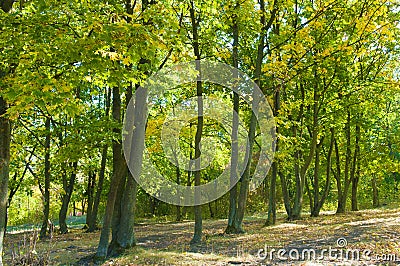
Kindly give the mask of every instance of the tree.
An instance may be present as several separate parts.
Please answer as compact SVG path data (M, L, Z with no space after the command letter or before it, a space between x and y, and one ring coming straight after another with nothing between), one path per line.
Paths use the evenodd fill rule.
M201 182L200 158L201 154L200 145L202 136L203 128L203 94L202 81L198 80L196 84L198 112L196 133L195 138L195 152L194 159L196 160L195 167L194 176L195 180L194 182L195 186L200 186ZM200 18L198 16L195 12L195 8L193 0L191 1L190 6L190 15L192 27L193 37L193 49L196 60L198 60L196 63L196 70L199 71L199 78L201 74L200 59L201 59L199 43L199 35L198 30ZM199 190L195 190L195 220L194 235L191 241L191 244L195 244L201 242L202 238L202 214L201 205L197 202L199 202L200 198Z
M0 223L0 265L3 265L2 261L3 239L6 226L6 217L7 209L8 191L9 167L10 159L10 148L11 130L9 118L5 117L7 110L7 105L3 97L0 97L0 154L0 218L1 216Z
M11 128L10 120L6 115L8 107L6 100L0 95L0 158L0 218L0 239L0 266L4 265L2 260L3 252L3 243L4 233L7 225L6 222L7 211L8 189L10 154ZM0 2L2 11L6 13L10 11L14 2L15 1L5 0ZM6 74L1 68L0 73L0 79Z

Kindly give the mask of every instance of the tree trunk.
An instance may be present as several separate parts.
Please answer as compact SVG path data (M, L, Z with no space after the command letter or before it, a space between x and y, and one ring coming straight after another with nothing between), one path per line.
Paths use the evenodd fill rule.
M334 128L331 128L331 138L329 150L327 155L327 159L326 180L324 190L320 199L319 200L319 196L314 198L314 205L311 212L311 216L314 217L318 217L321 209L329 193L331 180L331 159L333 150L334 142ZM314 188L314 193L319 193L319 187L318 189Z
M276 221L276 184L278 176L278 160L276 156L270 170L272 170L269 186L268 199L268 208L267 219L265 223L266 226L275 225ZM276 86L276 90L274 94L274 109L273 107L274 116L277 117L279 116L280 104L280 91L284 88L282 83ZM279 137L278 139L279 132L279 128L276 124L275 133L275 154L278 154L279 150ZM279 36L280 32L280 26L277 22L273 28L274 35ZM281 61L281 57L279 57L278 60Z
M121 223L122 209L124 203L123 200L124 192L126 187L127 177L126 178L127 172L125 172L121 178L122 178L120 182L119 186L115 203L111 226L112 230L112 234L111 241L108 248L108 256L118 256L122 251L121 247L118 244L118 234L121 227L120 224Z
M51 182L50 163L50 150L51 134L50 121L51 123L50 117L46 118L45 126L46 130L45 145L45 167L44 172L45 182L43 200L44 205L43 216L43 220L41 229L40 234L40 239L46 238L47 234L47 230L49 222L50 204L50 186Z
M203 128L203 102L202 95L203 97L202 81L200 80L201 76L200 61L197 61L196 64L196 70L199 71L199 78L196 84L197 96L198 113L197 122L197 128L195 138L195 165L194 178L195 186L201 186L201 169L200 161L201 153L200 146ZM202 238L202 212L200 203L200 191L195 189L195 207L194 205L195 218L194 235L191 241L191 244L196 244L201 242ZM196 60L201 60L200 54L198 30L199 22L195 15L195 9L193 1L191 1L190 9L190 13L191 23L193 35L193 48Z
M181 183L181 173L179 165L179 163L176 152L174 149L173 151L175 162L175 166L176 182L179 186ZM182 219L181 207L180 205L176 205L176 221L181 221Z
M357 173L356 173L354 178L352 182L352 194L351 201L352 211L358 211L358 205L357 194L359 179L359 172L357 169Z
M191 149L189 157L190 159L188 167L186 183L186 186L191 186L192 184L191 175L192 177L192 170L191 172L193 161L192 162L193 157L193 153ZM186 217L188 210L188 206L185 205L182 209L182 216L185 217ZM191 134L192 122L191 124L190 122L190 136ZM190 146L192 150L192 142Z
M132 247L136 245L136 241L134 231L134 221L136 205L137 184L130 171L128 174L127 181L125 189L122 200L121 213L121 217L119 223L119 228L117 238L117 244L118 248L124 249Z
M88 228L89 224L92 223L91 220L93 215L92 214L93 210L94 198L94 192L96 180L96 173L92 170L90 170L88 176L88 182L86 191L87 197L87 202L88 206L87 208L86 223L85 228Z
M238 138L239 116L239 95L235 92L233 92L233 118L232 122L231 143L231 159L230 180L231 184L236 183L231 189L229 193L229 207L228 224L225 230L225 233L235 233L237 230L234 222L236 219L237 202L237 198L238 182L237 184L238 174L237 170L238 164ZM238 56L239 34L238 30L237 19L234 14L233 21L232 31L233 35L233 51L232 55L234 71L233 75L233 79L238 79L238 73L236 69L238 68ZM235 8L238 6L236 4Z
M126 169L125 161L122 155L122 145L120 140L113 139L113 172L111 180L110 189L108 195L106 209L104 217L103 226L97 251L96 258L103 259L107 257L107 253L114 209L115 204L117 196L117 192ZM114 86L113 92L112 116L115 121L120 122L121 120L121 102L119 88ZM113 132L117 135L121 135L121 130L118 126L113 129Z
M8 106L4 99L0 95L0 266L2 266L3 244L4 233L7 225L6 220L7 210L8 188L9 173L10 153L11 128L9 119L5 116Z
M347 197L349 186L351 182L350 172L351 150L351 134L350 123L351 115L350 117L350 112L348 109L347 114L347 120L345 125L346 143L346 154L345 161L344 178L343 187L341 184L342 182L340 178L340 175L336 176L338 177L338 205L336 213L345 213L346 211L346 205ZM340 164L340 161L337 161L337 164Z
M107 156L108 146L104 144L102 151L101 165L100 167L99 178L96 193L94 199L92 211L90 219L88 221L88 227L87 232L93 232L98 229L97 222L98 211L101 199L101 195L103 191L103 187L104 183L106 166Z
M140 89L138 84L136 88L133 123L133 130L132 135L128 135L131 145L128 164L130 172L126 164L123 169L127 170L123 183L125 185L124 189L121 193L122 197L119 197L114 210L116 219L114 222L119 224L114 224L116 230L113 231L113 240L110 246L109 252L113 254L117 254L121 251L135 245L136 243L134 232L134 220L136 205L137 184L135 178L139 178L141 174L143 157L143 153L145 146L145 136L147 109L147 89ZM126 98L127 107L132 98L133 93L131 84L127 89ZM128 0L125 7L128 14L133 14L133 8L130 0ZM149 59L141 58L138 67L144 66L150 63ZM142 1L142 11L144 11L151 2L148 1ZM126 22L130 23L130 18L128 17ZM128 132L131 132L131 128L127 128ZM147 69L143 73L148 74ZM118 210L120 211L118 215Z
M323 146L322 140L319 145L318 144L315 153L315 158L314 163L315 163L314 167L313 184L313 195L309 194L310 198L312 198L313 196L312 204L310 204L311 212L311 216L313 217L317 217L319 213L318 207L319 201L319 179L320 171L319 173L320 163L320 151L322 144Z
M376 174L373 174L372 179L373 196L373 207L376 208L380 206L379 198L379 194L377 184Z
M319 122L318 117L318 112L319 108L318 103L320 96L318 92L318 78L316 70L315 73L315 82L313 96L314 97L313 102L313 120L312 129L310 133L311 141L308 154L301 168L296 170L296 190L293 208L291 217L288 219L293 220L300 219L301 217L302 205L303 201L304 189L306 174L309 167L315 154L317 148L318 132L318 126ZM300 153L299 149L296 153L296 161L299 161L300 157ZM298 162L296 168L299 168Z
M7 206L6 216L5 220L6 222L5 223L7 226L8 218L8 210L11 204L12 200L15 195L19 190L28 170L30 162L31 161L37 146L35 146L31 152L29 157L25 166L24 170L22 174L17 181L17 173L14 174L13 181L14 185L13 186L9 186L9 192ZM7 231L6 229L8 229L5 226L5 235ZM28 202L28 210L29 208L29 200Z
M352 182L352 196L351 201L352 207L352 211L358 211L358 207L357 194L359 180L360 174L360 166L358 156L359 156L360 148L360 144L359 146L361 131L359 124L356 125L355 140L355 150L353 160L351 176Z
M209 202L208 205L210 214L210 218L214 218L215 216L215 214L212 208L212 202Z
M84 197L81 202L81 215L85 215L85 211L87 211L86 204L86 200Z
M78 163L74 162L72 165L72 173L70 174L70 178L68 183L66 187L64 187L64 193L62 197L62 205L59 214L59 219L60 233L63 234L68 233L68 228L66 223L66 219L68 211L68 208L73 191L77 173L77 167Z
M278 175L278 159L275 157L274 161L272 165L272 170L270 184L269 189L268 212L267 220L266 221L265 225L269 226L271 225L275 225L276 221L276 182ZM274 96L274 115L275 117L279 115L280 103L280 92L281 86L282 85L278 86ZM275 149L275 153L279 153L279 141L278 136L279 132L279 128L280 127L276 126L276 136Z
M122 200L123 204L121 207L120 227L118 232L117 243L118 248L126 249L134 246L136 243L134 231L134 221L136 206L137 183L135 179L140 177L142 169L143 155L145 147L146 116L147 114L147 89L139 89L137 87L135 96L133 132L131 138L131 146L128 163L129 165L129 172ZM130 87L127 94L127 102L131 101L132 93L132 88ZM145 64L146 60L141 60L141 64Z
M249 159L248 160L245 170L241 178L241 182L238 200L238 207L236 212L235 229L237 230L236 233L243 233L245 232L243 228L243 222L245 211L249 185L250 179L250 171L252 156L252 150L254 145L256 125L256 118L254 112L252 112L249 129L248 138L248 156L245 157ZM255 99L255 97L252 98Z
M101 161L99 173L99 178L93 204L92 213L90 218L88 221L88 227L87 232L93 232L98 229L97 220L98 213L98 209L100 204L102 192L103 192L103 188L105 177L108 149L108 145L106 144L102 147L101 156ZM105 92L104 96L105 100L105 117L109 117L109 113L111 104L111 89L106 89Z
M246 157L248 160L245 169L241 178L241 182L239 195L238 202L238 207L236 213L235 227L238 233L244 233L243 226L242 226L244 217L249 186L250 178L250 172L253 155L253 147L254 145L257 121L254 111L258 109L258 104L260 97L264 97L264 95L257 95L255 90L253 90L252 101L252 112L249 126L248 139L248 153ZM257 48L257 53L256 64L254 72L254 77L256 85L261 89L261 71L264 55L265 41L266 33L272 25L272 24L275 19L276 11L277 13L276 1L274 1L274 4L269 21L266 24L265 9L265 4L264 0L259 1L261 13L260 23L262 27L262 30L259 35L259 42Z
M12 6L15 1L16 0L1 0L0 2L0 6L3 11L7 13L11 10Z

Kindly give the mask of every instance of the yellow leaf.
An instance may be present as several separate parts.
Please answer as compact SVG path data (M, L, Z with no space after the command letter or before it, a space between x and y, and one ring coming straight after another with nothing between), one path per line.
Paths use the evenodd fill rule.
M43 92L51 91L52 88L54 88L50 85L45 85L43 88Z

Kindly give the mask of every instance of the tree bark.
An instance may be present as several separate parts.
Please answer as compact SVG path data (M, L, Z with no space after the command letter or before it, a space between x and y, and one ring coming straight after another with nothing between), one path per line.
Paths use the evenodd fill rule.
M3 242L4 234L6 226L7 226L6 221L7 208L8 190L9 171L10 155L11 128L10 121L5 115L7 111L8 106L4 99L0 95L0 266L2 266Z
M315 77L316 83L314 86L314 91L313 96L314 94L313 109L313 121L311 135L311 141L308 154L301 168L296 171L296 190L293 208L291 215L288 220L295 220L301 218L302 205L303 201L304 189L306 174L309 167L315 154L317 147L319 121L318 120L318 109L319 111L318 104L319 99L318 86L318 81L317 74L315 71ZM300 151L297 151L296 161L298 162L300 157ZM297 167L299 167L297 164L296 162Z
M319 196L319 185L314 185L314 193L317 194L318 192L318 196L314 195L314 205L310 205L312 206L311 211L311 216L314 217L318 217L321 209L329 193L331 180L331 159L333 150L334 142L334 128L330 128L331 134L331 138L329 150L327 155L326 170L326 180L324 189L322 193L321 198ZM315 183L313 184L317 183L319 182L313 182ZM316 174L315 172L314 179ZM319 151L316 152L319 153ZM317 162L317 157L316 160Z
M112 220L111 229L112 227L112 232L111 243L109 244L108 251L108 256L117 256L122 252L122 248L118 245L118 236L121 225L122 207L124 203L123 200L124 193L126 187L127 177L126 178L127 172L124 172L124 173L121 178L122 178L119 185L113 213Z
M98 209L100 204L102 192L103 192L103 188L105 177L107 159L108 149L108 145L106 144L102 147L101 154L101 160L99 174L99 178L95 195L93 204L92 213L90 218L88 221L88 227L87 232L93 232L98 229L97 219L98 213ZM105 117L108 117L109 115L110 108L111 104L111 89L106 89L104 96L105 98Z
M257 123L257 119L253 111L251 114L248 136L248 150L246 158L248 158L245 169L241 177L241 181L239 194L238 199L238 206L236 212L235 226L236 233L245 233L242 225L244 217L248 192L248 188L250 180L250 172L255 136L256 127ZM255 72L254 76L255 82L259 88L261 85L261 69L262 61L264 54L263 49L264 51L265 31L265 14L264 16L265 8L265 4L263 0L260 3L260 9L262 12L261 20L260 22L262 26L263 32L260 33L259 37L259 41L257 49L257 55ZM258 108L257 103L260 96L256 94L254 89L252 99L252 110L256 110Z
M103 191L103 187L104 183L107 157L108 147L107 145L104 145L102 149L101 165L100 168L99 174L99 178L95 195L92 209L91 216L87 222L88 227L87 232L93 232L98 229L97 221L98 211L101 199L101 195Z
M373 174L372 179L373 196L373 207L376 208L380 206L379 197L379 193L378 189L377 184L376 174Z
M44 185L44 189L43 202L44 206L43 213L43 220L40 233L40 239L46 238L47 234L47 230L49 222L50 206L50 194L51 176L50 169L51 165L50 160L50 156L51 134L51 129L50 127L51 123L51 119L48 117L45 122L46 135L45 140L45 160L44 165L45 163L44 176L45 180Z
M7 208L5 220L5 224L7 225L8 221L8 210L11 204L13 198L20 188L22 183L23 182L29 167L29 163L31 160L33 156L36 149L36 145L31 152L27 162L25 163L25 167L23 173L22 173L17 182L17 173L15 173L13 177L14 185L9 184L8 190L9 190L8 200L7 204ZM5 235L7 231L7 227L5 227L4 229L5 233L4 231ZM29 209L29 204L28 207Z
M229 205L228 224L225 230L225 233L234 233L238 230L235 227L236 214L237 206L237 199L238 181L237 183L238 174L237 170L238 164L238 138L239 116L239 95L235 92L233 92L233 118L232 122L231 143L231 160L230 179L231 185L234 181L236 183L231 189L229 193ZM238 73L236 69L239 67L238 62L238 56L239 34L238 29L237 18L234 14L233 21L232 31L233 35L233 51L232 55L234 71L233 75L233 79L238 79ZM239 6L236 4L235 8Z
M133 123L133 130L132 135L129 135L131 143L131 147L129 157L129 171L127 165L124 166L126 173L122 186L124 189L121 193L122 197L118 197L118 199L115 211L115 223L118 222L115 226L116 231L113 231L113 240L109 252L114 253L118 253L123 250L134 246L136 243L134 232L134 220L136 205L137 184L135 179L140 177L142 168L143 154L145 146L146 114L147 116L147 89L139 89L139 84L136 87ZM132 84L127 87L126 100L127 107L133 96ZM125 4L126 12L132 15L133 13L133 7L131 1L127 0ZM151 63L148 59L142 58L139 61L139 68ZM143 13L147 9L148 5L156 2L142 1L142 9ZM128 16L127 23L131 21ZM149 74L145 68L144 73Z
M125 161L122 155L122 145L121 140L113 140L113 173L111 179L110 190L108 194L105 214L99 243L96 256L99 259L103 259L107 257L108 247L114 209L115 204L117 197L117 193L123 176L126 171ZM112 115L114 120L121 123L121 101L119 89L118 87L114 87L113 92ZM117 135L121 135L121 128L118 126L113 129L113 132Z
M342 181L339 174L338 176L337 174L338 196L338 204L336 213L345 213L346 211L346 204L348 191L351 181L350 171L351 153L351 135L350 120L351 122L350 110L348 110L347 113L347 118L345 126L346 144L346 153L345 160L344 179L343 184L342 186ZM339 165L341 161L337 160L337 164ZM337 145L335 149L338 149ZM337 156L338 158L338 153Z
M202 95L203 91L202 86L202 81L198 79L196 84L197 96L198 113L197 122L197 126L195 138L195 154L194 159L196 160L195 164L194 179L195 186L201 186L201 180L200 159L201 153L200 146L203 128L203 102ZM195 205L194 210L195 214L195 218L194 235L191 241L191 244L196 244L201 242L202 238L202 208L200 204L199 205L200 197L199 190L195 190ZM200 55L199 38L198 32L199 20L200 19L196 18L195 9L193 1L191 1L190 9L190 13L191 23L193 35L193 48L196 60L200 60L201 59ZM196 70L199 71L199 78L201 78L200 62L198 61L196 63Z
M8 13L11 9L15 0L1 0L0 3L1 8L4 12Z
M358 207L357 194L359 180L360 174L360 169L359 171L360 166L358 157L360 152L360 143L359 145L361 132L360 125L358 124L356 125L355 140L355 150L353 160L351 176L352 182L352 198L351 196L352 211L358 211Z
M94 171L92 170L90 170L88 174L88 182L86 191L87 201L88 207L87 208L86 223L85 228L88 228L88 225L91 223L92 215L94 200L94 192L96 175Z
M68 233L68 228L66 223L66 219L68 211L68 208L73 191L77 173L77 167L78 163L74 162L72 165L72 171L70 174L70 178L68 182L64 188L64 193L62 197L62 205L59 214L59 223L60 229L59 229L61 234L65 234Z
M134 232L134 221L136 205L137 184L135 178L139 178L141 174L143 158L143 154L145 147L146 113L147 115L147 89L142 89L138 90L138 86L137 88L135 96L133 132L131 138L131 146L129 158L129 172L122 200L120 226L117 237L117 244L118 248L126 249L134 246L136 243ZM127 94L127 102L129 102L132 96L132 88L130 87ZM142 59L141 65L145 63Z
M271 225L275 225L276 223L276 183L278 175L278 160L275 156L272 166L271 181L270 179L269 191L268 210L267 219L265 225L269 226ZM281 85L279 85L275 93L274 98L274 115L276 118L279 114L280 106L280 95ZM276 132L275 153L279 153L279 141L278 136L279 132L279 128L277 125L275 131Z
M181 173L179 165L179 162L177 156L175 148L173 151L175 162L175 168L176 182L179 186L181 183ZM182 214L181 207L180 205L176 205L176 221L182 221Z

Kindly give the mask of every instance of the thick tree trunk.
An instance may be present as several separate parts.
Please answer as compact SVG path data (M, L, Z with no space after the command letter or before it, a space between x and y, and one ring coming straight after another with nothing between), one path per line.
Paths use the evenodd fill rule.
M338 199L338 204L336 213L338 214L345 213L346 208L345 204L346 206L346 203L343 197L342 197Z
M45 176L43 202L44 206L43 213L43 220L40 233L40 239L46 238L47 234L47 230L49 222L50 206L50 187L51 183L50 162L50 154L51 132L51 127L50 129L51 122L50 117L46 118L45 126L46 130L45 145L45 161L44 178Z
M121 207L120 227L118 232L117 243L118 248L126 249L134 246L136 243L134 232L134 221L136 205L137 184L135 178L139 178L142 170L143 154L145 147L145 134L146 126L147 104L147 90L143 89L137 90L135 95L134 118L133 130L131 138L131 146L129 158L129 172L122 200L123 204ZM128 88L127 99L127 103L132 98L132 88ZM143 60L141 64L145 64Z
M143 153L145 146L145 137L147 106L147 89L139 89L138 84L136 88L134 111L133 130L132 135L129 134L131 146L129 157L129 172L127 165L124 166L125 171L125 177L120 187L124 190L119 194L123 197L118 197L114 211L113 232L113 239L109 251L112 254L117 254L121 251L135 245L136 243L134 232L134 220L136 205L137 184L134 178L139 178L142 170ZM133 92L131 83L126 92L126 99L127 107L132 98ZM133 14L133 9L131 1L127 0L125 6L127 14ZM141 58L139 62L139 68L150 63L149 59ZM151 2L148 1L142 1L142 11L144 11ZM130 22L129 16L126 22ZM143 72L148 74L147 69Z
M1 0L0 3L1 8L4 12L8 13L11 9L15 0Z
M68 228L66 223L66 219L68 211L68 208L73 191L77 173L76 174L78 162L74 162L72 165L72 173L70 173L70 178L68 182L64 188L64 193L62 197L62 205L59 214L59 219L60 233L63 234L68 233Z
M11 129L10 122L8 118L4 116L7 110L7 104L4 99L0 95L0 266L2 266L3 242L4 234L7 223L6 222L7 210L8 188L9 173L10 151Z
M117 242L118 248L124 249L132 247L136 245L136 241L134 231L134 227L136 204L137 184L131 173L129 171L128 175L125 189L122 200L121 211L121 217L119 223L119 228L117 238Z
M112 222L114 212L114 208L117 197L118 190L123 176L126 172L126 168L125 161L122 155L122 145L121 140L113 140L113 172L111 180L110 189L108 195L106 209L99 243L97 251L96 258L103 259L107 257L108 248ZM115 121L120 122L121 120L121 101L119 89L118 87L113 87L113 93L112 116ZM117 135L121 135L121 130L118 126L112 130Z
M121 227L120 225L121 221L122 211L122 207L124 203L123 200L124 193L126 186L127 176L126 178L127 172L125 172L121 178L120 184L118 190L116 199L114 209L112 220L112 226L111 224L112 232L111 243L109 244L108 251L108 256L118 256L122 251L121 247L118 244L118 234Z

